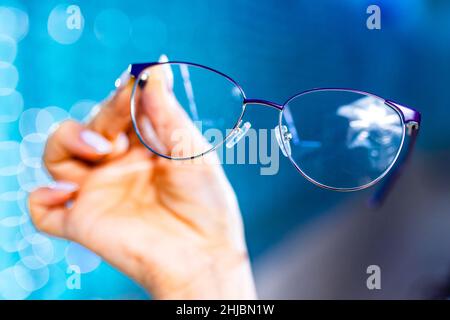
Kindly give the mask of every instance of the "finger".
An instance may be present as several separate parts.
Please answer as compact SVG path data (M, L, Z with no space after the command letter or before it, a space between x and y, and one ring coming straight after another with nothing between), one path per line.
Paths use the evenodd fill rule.
M52 163L59 162L68 158L76 157L83 160L96 161L100 159L111 152L112 152L112 144L107 140L97 133L87 129L81 124L71 120L69 120L62 123L50 137L47 143L44 157L45 163Z
M91 130L87 129L82 125L74 121L67 121L62 123L54 133L49 137L44 153L44 162L51 175L57 180L66 180L80 183L89 168L89 162L96 162L124 151L127 147L126 135L120 135L113 144L99 134Z
M161 65L153 66L144 71L141 83L141 90L138 99L142 111L137 118L140 130L145 136L146 142L150 142L157 151L167 154L169 153L173 156L175 152L178 157L181 153L190 154L196 151L202 152L207 150L206 143L201 134L177 100L172 90L173 74L169 64L163 64Z
M78 189L78 185L68 182L57 182L49 186L37 189L30 194L28 202L30 213L32 220L37 229L52 235L60 237L66 237L64 223L69 210L66 206L66 203L70 200L74 198L75 194Z
M88 128L99 133L111 141L115 140L120 133L128 131L131 127L130 102L132 87L132 81L130 81L129 72L127 69L116 81L117 90L101 104L97 112L87 124Z

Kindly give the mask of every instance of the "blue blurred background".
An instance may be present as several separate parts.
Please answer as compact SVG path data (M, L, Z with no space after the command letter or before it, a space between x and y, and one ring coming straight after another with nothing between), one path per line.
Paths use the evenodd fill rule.
M365 265L378 262L375 258L354 256L355 251L375 250L380 261L399 261L395 266L385 263L386 274L400 290L392 297L409 297L420 289L409 289L416 281L414 273L400 284L394 280L402 265L410 265L411 261L401 258L405 248L419 248L415 252L434 253L412 261L426 273L439 263L439 275L432 274L438 287L445 286L450 264L446 233L450 228L450 204L445 200L450 194L447 182L450 144L449 122L450 108L450 2L445 0L384 0L257 1L117 1L18 1L0 0L0 297L6 299L136 299L148 297L142 289L89 251L75 244L36 233L27 217L26 192L49 181L41 165L40 157L46 136L54 124L70 117L80 120L113 89L114 81L131 62L155 61L163 52L172 60L191 61L210 66L231 76L241 84L248 96L282 102L295 93L314 87L349 87L376 93L419 109L424 119L414 159L384 208L378 212L370 212L363 204L373 189L348 195L319 189L302 178L287 160L281 159L279 175L261 176L259 165L224 166L237 193L244 218L250 255L255 264L258 286L263 297L361 297L359 285L344 282L330 287L311 269L322 270L328 256L322 258L323 250L314 251L319 242L326 246L330 231L343 230L342 235L333 235L336 243L349 232L357 231L353 240L330 249L340 263L327 271L330 279L340 278L351 266L341 262L352 260L359 279L365 276ZM283 282L277 278L287 263L286 257L305 251L318 252L304 258L311 262L310 273L288 273L291 287L278 288ZM275 110L250 107L246 116L251 117L253 128L273 128L276 124ZM80 265L82 273L82 290L68 290L66 286L68 264ZM430 241L410 242L418 237L413 226L404 234L396 227L410 221L431 221L435 223L425 224L427 232L421 236ZM375 3L381 7L381 30L368 30L366 7ZM65 25L69 5L79 5L83 19L80 29L69 30ZM296 234L313 234L308 241L296 238ZM415 220L413 212L427 212L430 216L421 215ZM383 244L373 248L372 236ZM328 229L322 226L321 221L333 221ZM431 242L433 234L443 235ZM436 206L438 194L443 202ZM355 224L355 228L347 230L345 226ZM318 290L318 282L327 290ZM387 235L381 231L393 228Z

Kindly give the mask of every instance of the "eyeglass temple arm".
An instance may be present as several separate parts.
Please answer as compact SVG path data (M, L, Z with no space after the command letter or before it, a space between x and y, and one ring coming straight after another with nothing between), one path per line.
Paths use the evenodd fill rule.
M383 181L379 188L370 199L369 204L370 207L376 208L381 206L387 197L392 188L401 175L406 165L410 158L416 143L421 121L421 114L417 111L411 108L403 106L386 99L386 103L393 106L402 113L405 123L409 139L406 151L399 160L399 161L392 171Z

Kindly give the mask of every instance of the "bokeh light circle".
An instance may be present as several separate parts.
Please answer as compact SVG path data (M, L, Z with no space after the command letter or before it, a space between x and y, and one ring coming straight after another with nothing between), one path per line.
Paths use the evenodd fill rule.
M0 225L0 248L7 252L11 253L16 252L22 250L29 245L25 240L22 235L20 231L19 227L6 227Z
M22 260L19 260L14 267L14 274L16 282L24 289L31 292L35 291L41 288L48 282L49 278L49 271L46 265L40 268L32 269L28 268L23 262Z
M46 171L42 168L35 168L28 166L22 164L23 170L20 171L17 176L17 180L22 190L29 192L33 191L35 188L43 186L48 185L52 182L52 180Z
M16 227L22 224L28 220L27 216L23 215L12 215L14 216L10 216L0 219L0 226L7 227Z
M67 276L64 270L60 266L56 265L50 265L48 267L51 279L39 292L40 299L58 299L65 292L67 288L66 284Z
M0 123L14 122L18 119L23 109L24 102L22 95L18 92L14 90L10 89L0 89Z
M20 190L14 198L13 194L17 192L6 192L0 195L0 226L10 227L17 226L27 221L27 217L22 211L22 203L26 201L26 193Z
M101 262L101 258L89 250L78 244L74 242L72 242L67 246L65 254L67 265L75 265L79 267L81 273L86 273L90 272L94 270L99 266Z
M167 42L167 27L165 23L161 20L155 16L147 15L133 20L132 25L132 31L131 40L134 47L139 50L147 53L154 52L158 52L163 51L165 47Z
M58 238L54 238L50 241L52 241L53 249L53 258L51 262L52 264L57 263L61 261L65 258L65 254L67 247L70 242L64 239Z
M19 131L22 137L24 137L30 134L35 133L37 132L36 123L36 119L41 109L37 108L31 108L22 112L20 116L19 123Z
M52 241L47 237L41 234L35 234L26 238L26 239L31 245L34 256L38 258L45 264L51 264L54 258L54 249Z
M18 190L20 191L9 191L5 192L0 195L0 201L15 201L19 202L21 200L25 198L26 194L25 192Z
M0 34L0 61L4 62L11 63L15 60L17 52L17 44L15 40L9 36L7 35Z
M58 43L66 45L74 43L80 38L83 32L84 26L84 18L80 9L79 13L80 25L75 27L71 23L74 14L78 15L78 13L74 13L73 9L77 10L77 6L72 6L68 4L60 4L53 8L49 16L47 25L47 29L50 36Z
M20 225L20 231L23 237L26 239L32 235L38 232L31 220L29 219L28 221ZM27 255L31 254L29 253L30 254L25 254Z
M42 158L45 146L46 140L46 135L38 133L33 133L24 137L20 144L20 149L21 159L23 163L27 166L34 168L42 168Z
M15 276L14 267L10 267L1 271L0 272L0 297L5 299L16 300L21 300L26 298L30 295L31 291L27 290L20 286L16 280Z
M29 22L28 15L23 11L19 9L11 7L0 7L0 34L8 36L18 41L19 41L25 37L28 31L29 26Z
M15 89L17 85L19 79L19 75L17 70L15 66L7 62L0 61L0 89Z
M37 132L46 136L52 132L59 124L70 117L68 112L61 108L55 106L51 106L40 110L36 116L36 122L35 127Z
M14 141L0 141L0 176L4 176L15 175L19 173L23 170L22 166L20 165L21 161L20 156L20 146L18 142Z
M124 45L128 42L131 32L131 24L129 19L127 15L121 11L117 9L106 9L98 14L95 20L94 27L94 32L97 38L101 43L110 48L118 48Z
M47 264L38 257L33 255L29 255L29 252L33 250L30 244L29 246L19 252L23 265L32 270L44 268Z
M2 252L1 254L0 252L0 272L5 269L14 265L17 261L17 255L13 254L6 253ZM1 289L0 291L0 300L1 298Z
M70 108L70 109L69 113L71 118L75 119L75 120L83 122L86 121L90 114L97 104L97 102L92 100L81 100L77 102Z

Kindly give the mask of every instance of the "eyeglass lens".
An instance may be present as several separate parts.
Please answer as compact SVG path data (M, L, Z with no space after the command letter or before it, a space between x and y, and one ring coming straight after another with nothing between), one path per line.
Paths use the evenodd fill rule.
M371 183L384 174L395 161L402 145L404 134L404 129L401 117L396 111L384 103L383 99L350 91L328 90L322 90L302 94L292 99L286 104L282 114L282 125L286 126L289 136L290 157L298 169L314 181L328 187L340 189L349 189L361 187Z

